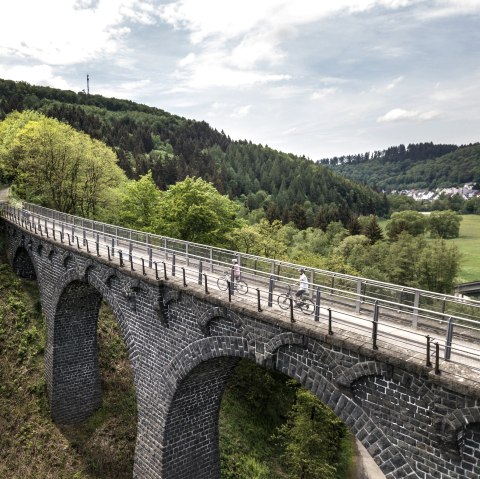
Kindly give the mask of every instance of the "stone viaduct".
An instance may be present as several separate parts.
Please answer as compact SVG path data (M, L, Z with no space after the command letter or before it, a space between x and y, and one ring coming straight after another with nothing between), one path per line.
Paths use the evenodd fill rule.
M9 260L18 275L38 282L43 310L47 324L47 343L45 353L46 379L52 418L58 423L82 422L98 408L102 400L96 339L98 313L102 299L109 304L119 323L133 369L138 407L138 431L135 454L134 477L140 479L219 479L218 415L223 390L234 367L241 358L246 358L264 367L276 369L295 379L329 406L363 444L388 478L459 479L480 477L480 392L475 386L446 379L446 375L436 375L417 358L406 357L401 349L375 349L346 332L329 335L323 323L307 327L291 322L271 311L250 309L213 291L208 293L197 284L186 285L176 277L160 280L142 275L76 248L41 237L5 220L0 220L5 230Z

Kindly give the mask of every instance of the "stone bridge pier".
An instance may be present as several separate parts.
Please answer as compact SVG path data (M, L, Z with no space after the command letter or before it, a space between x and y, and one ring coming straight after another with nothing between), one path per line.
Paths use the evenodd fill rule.
M331 408L364 445L388 478L459 479L480 477L480 388L473 383L465 384L442 375L438 376L423 365L424 358L405 357L402 348L372 350L371 345L346 332L329 335L325 323L293 323L280 314L269 310L259 311L234 300L230 303L224 293L212 291L208 295L200 284L185 285L175 277L159 281L114 264L105 258L89 255L85 251L38 236L5 221L9 261L19 276L37 280L47 327L47 343L45 353L46 376L52 419L60 424L83 421L100 406L102 398L96 342L98 313L102 299L109 304L119 324L133 370L138 408L138 431L135 453L134 477L140 479L219 479L218 415L223 391L233 369L241 358L246 358L264 367L278 370L295 379Z

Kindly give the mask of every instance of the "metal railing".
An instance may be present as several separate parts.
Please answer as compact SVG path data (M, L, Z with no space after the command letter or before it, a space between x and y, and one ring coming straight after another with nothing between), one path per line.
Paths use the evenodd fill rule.
M430 357L431 346L438 343L438 353L445 361L456 362L480 369L480 301L461 298L308 267L310 297L314 303L314 310L307 314L295 307L293 299L285 312L278 306L278 296L288 290L289 286L297 281L300 265L142 232L62 213L26 202L21 209L5 203L0 206L3 217L33 232L87 251L92 255L103 256L123 267L160 279L181 278L184 285L197 284L205 288L205 292L217 287L216 280L230 267L232 259L236 258L241 267L242 278L249 285L247 293L241 296L229 283L226 293L229 301L241 301L260 311L266 308L275 308L293 321L311 318L315 323L328 322L329 332L338 329L365 336L375 350L382 341Z

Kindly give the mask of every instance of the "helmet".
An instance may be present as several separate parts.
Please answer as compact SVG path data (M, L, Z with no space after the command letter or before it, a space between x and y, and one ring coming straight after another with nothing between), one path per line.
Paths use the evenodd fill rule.
M236 259L232 259L232 263L236 264L237 262L237 260Z
M301 272L299 273L304 273L305 271L304 267L303 269L302 267L299 271Z

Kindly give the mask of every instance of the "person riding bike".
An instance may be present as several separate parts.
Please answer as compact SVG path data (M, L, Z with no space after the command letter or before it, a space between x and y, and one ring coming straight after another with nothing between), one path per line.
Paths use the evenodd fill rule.
M232 263L231 272L231 276L233 281L239 281L241 276L240 265L239 265L237 260L233 258Z
M299 299L296 300L296 304L298 304L298 302L302 300L304 294L307 292L308 288L308 281L304 268L301 268L300 271L299 283L299 287L296 293L295 292L295 297Z

